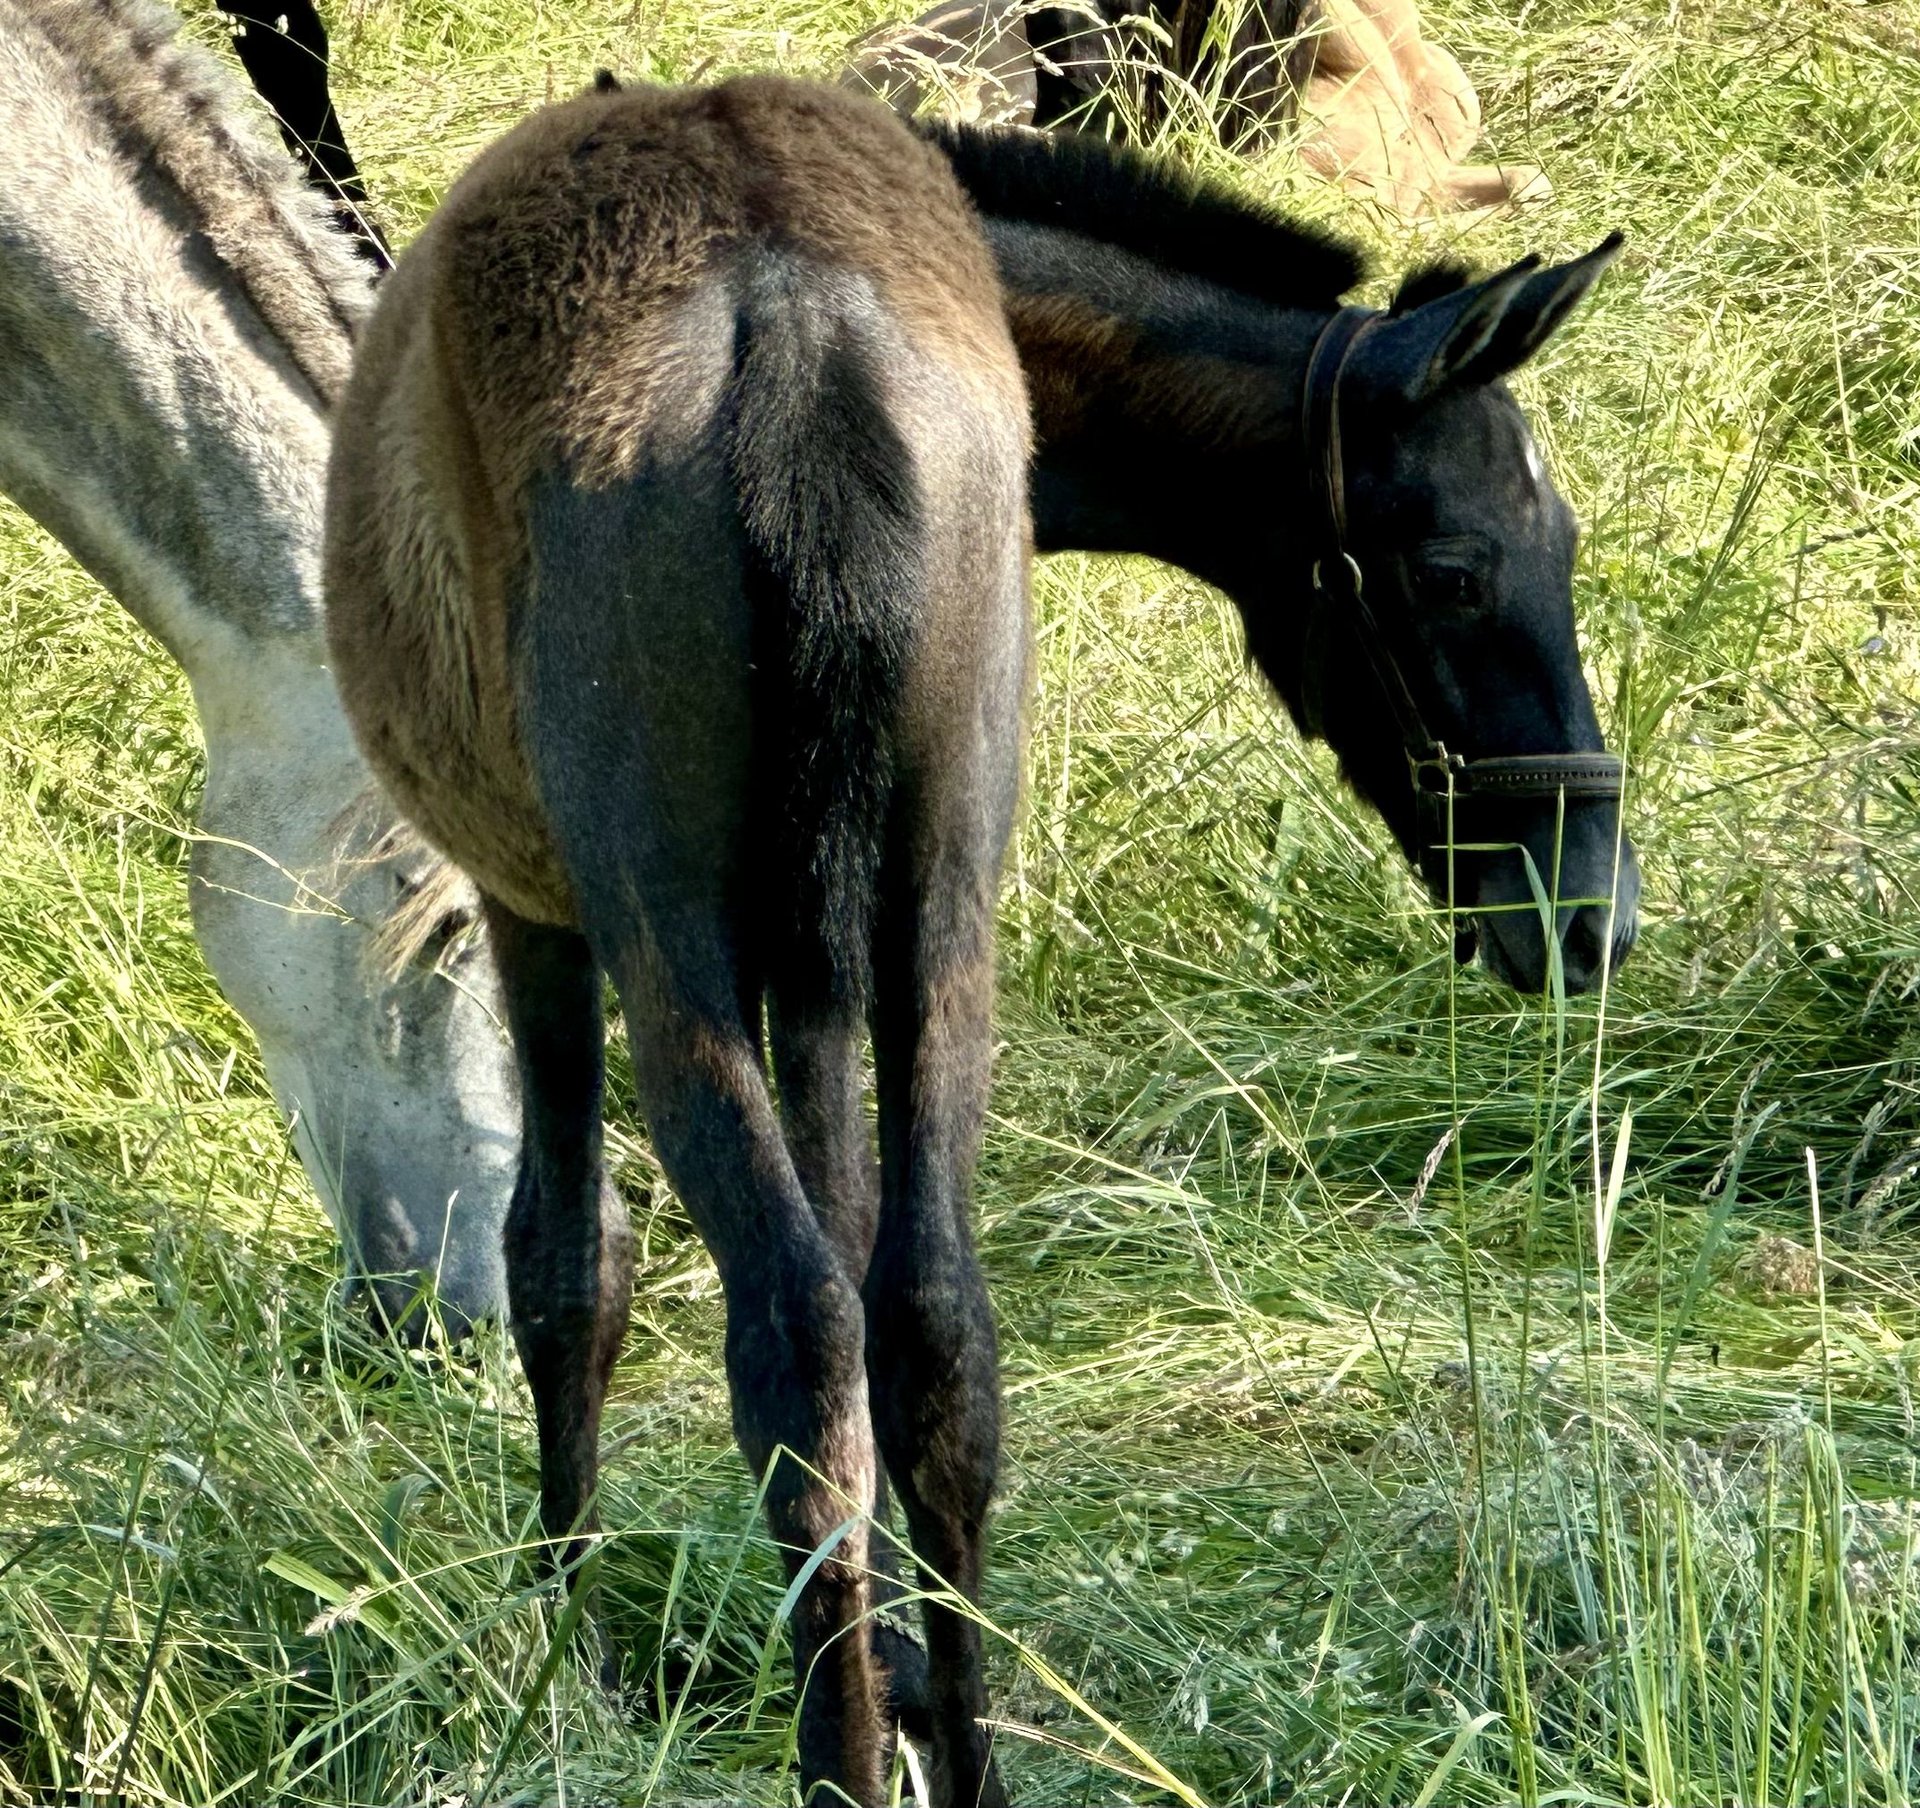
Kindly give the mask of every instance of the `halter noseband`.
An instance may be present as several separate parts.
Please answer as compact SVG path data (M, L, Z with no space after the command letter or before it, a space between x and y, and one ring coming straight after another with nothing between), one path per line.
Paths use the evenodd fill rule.
M1334 609L1344 609L1389 701L1405 748L1416 797L1422 870L1435 879L1429 860L1449 834L1448 801L1467 797L1508 800L1565 796L1617 800L1622 793L1622 762L1609 753L1572 752L1463 759L1428 729L1405 674L1366 599L1361 568L1347 546L1339 393L1341 375L1358 342L1385 316L1365 307L1344 307L1319 333L1306 363L1302 402L1304 439L1309 461L1318 463L1324 499L1323 548L1311 568L1321 627ZM1445 890L1443 871L1435 889Z

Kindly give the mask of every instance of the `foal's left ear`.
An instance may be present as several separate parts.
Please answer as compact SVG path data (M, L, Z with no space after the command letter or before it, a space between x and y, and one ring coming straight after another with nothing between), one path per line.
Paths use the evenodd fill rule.
M1515 370L1531 357L1572 311L1622 247L1623 236L1616 231L1586 256L1544 269L1531 257L1480 283L1422 305L1390 321L1378 333L1388 365L1385 378L1409 404L1424 402L1446 389L1484 383Z

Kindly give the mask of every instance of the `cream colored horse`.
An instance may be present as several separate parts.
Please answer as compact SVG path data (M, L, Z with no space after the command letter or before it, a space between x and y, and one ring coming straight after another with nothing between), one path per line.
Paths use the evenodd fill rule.
M1245 6L1229 23L1227 64L1219 62L1219 5L1200 0L1162 6L1155 0L951 0L910 22L882 27L856 42L843 83L884 97L899 110L988 123L1049 125L1118 91L1112 122L1123 130L1151 129L1167 114L1167 87L1188 82L1209 98L1228 144L1243 150L1269 142L1291 122L1286 141L1313 172L1406 217L1543 198L1551 190L1534 166L1464 162L1481 135L1479 97L1454 56L1424 35L1415 0L1268 0Z

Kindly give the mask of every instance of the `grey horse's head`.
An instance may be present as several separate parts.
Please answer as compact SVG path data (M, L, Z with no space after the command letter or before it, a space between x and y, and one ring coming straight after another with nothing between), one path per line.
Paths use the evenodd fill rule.
M462 881L397 826L348 741L330 680L281 693L307 732L236 750L209 734L209 780L201 827L192 862L191 900L197 938L227 997L252 1028L305 1169L347 1250L351 1292L364 1293L377 1318L418 1334L423 1281L451 1331L505 1310L501 1226L514 1181L519 1129L516 1089L492 969L473 927L472 897ZM302 858L304 866L262 860L262 844ZM392 934L394 913L415 922L403 939Z

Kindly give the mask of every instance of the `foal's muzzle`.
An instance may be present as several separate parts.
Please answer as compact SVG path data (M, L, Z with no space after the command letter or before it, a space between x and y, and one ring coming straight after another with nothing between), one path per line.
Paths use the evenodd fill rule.
M1551 988L1556 953L1562 986L1569 997L1592 990L1627 957L1637 938L1640 879L1635 851L1620 831L1618 813L1600 801L1582 808L1536 805L1526 832L1475 830L1460 836L1454 859L1455 958L1465 964L1478 952L1490 973L1518 991L1536 994Z

